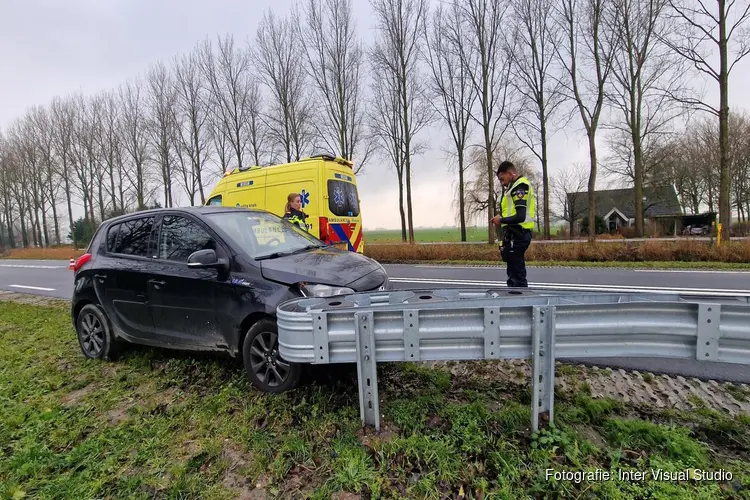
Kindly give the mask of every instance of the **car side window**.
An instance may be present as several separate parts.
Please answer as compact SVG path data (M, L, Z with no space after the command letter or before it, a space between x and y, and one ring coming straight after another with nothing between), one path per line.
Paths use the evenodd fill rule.
M200 250L209 249L217 250L217 246L213 237L196 222L188 218L180 216L168 215L163 218L160 238L158 259L179 262L187 262L189 256L193 253Z
M222 195L218 195L210 199L208 203L209 206L222 206Z
M126 221L120 224L119 234L117 238L113 253L136 256L147 257L148 253L150 238L154 222L154 217L145 217Z
M114 253L116 249L117 240L121 224L116 224L109 228L108 231L107 236L106 251L110 253Z

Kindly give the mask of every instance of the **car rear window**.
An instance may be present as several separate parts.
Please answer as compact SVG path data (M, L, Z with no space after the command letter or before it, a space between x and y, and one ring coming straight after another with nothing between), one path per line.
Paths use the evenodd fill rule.
M117 238L112 253L146 257L148 256L149 243L154 221L154 217L145 217L126 221L120 224ZM108 245L109 247L110 238L108 238Z
M329 180L327 185L328 189L328 196L329 210L335 215L341 217L355 217L359 215L359 210L358 195L356 185L344 181L336 180Z

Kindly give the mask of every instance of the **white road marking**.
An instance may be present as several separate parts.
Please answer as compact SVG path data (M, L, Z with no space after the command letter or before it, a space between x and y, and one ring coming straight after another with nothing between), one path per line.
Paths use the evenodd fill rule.
M0 264L0 267L11 268L19 268L42 269L60 269L67 268L67 266L51 266L31 265L9 264Z
M9 287L16 288L27 289L41 291L54 291L57 289L51 288L40 287L21 285L17 285L13 284L15 285L9 285Z
M675 269L666 270L654 269L633 269L634 272L666 273L700 273L723 274L750 274L750 270L743 271L741 270L697 270L681 269L683 270Z
M729 274L750 274L750 269L744 270L731 270L689 269L643 269L623 267L609 267L561 266L539 266L527 265L528 268L553 270L562 269L567 270L571 269L612 271L617 271L647 273L685 273L689 274L694 273ZM479 269L504 270L506 266L484 265L468 265L458 266L423 264L410 265L406 264L388 264L389 267L407 267L441 269Z
M695 295L738 296L750 296L750 290L712 289L688 288L676 288L617 285L575 284L549 283L537 283L529 282L529 288L588 291L628 293L639 293L637 292ZM389 278L390 282L441 285L455 285L485 287L507 287L506 282L494 281L464 280L434 279L426 278Z

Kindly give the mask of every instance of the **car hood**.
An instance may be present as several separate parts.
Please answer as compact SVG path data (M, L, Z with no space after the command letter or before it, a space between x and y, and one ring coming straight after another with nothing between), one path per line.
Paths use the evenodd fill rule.
M334 286L347 286L373 273L382 275L365 280L368 284L372 281L379 281L374 286L378 286L387 278L381 266L375 261L357 253L328 248L320 248L297 254L279 257L260 261L263 278L291 285L298 282L319 283Z

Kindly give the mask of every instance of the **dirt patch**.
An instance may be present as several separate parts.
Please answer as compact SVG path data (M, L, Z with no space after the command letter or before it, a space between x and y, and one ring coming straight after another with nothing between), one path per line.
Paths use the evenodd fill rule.
M99 384L91 383L86 386L80 389L75 390L65 394L61 398L61 403L64 407L68 408L72 407L76 405L87 396L99 388Z
M368 426L361 429L357 432L357 437L364 446L372 448L374 444L388 442L398 435L399 431L398 428L393 425L381 423L381 427L380 432L376 432L373 427Z
M260 490L255 488L251 481L241 472L249 463L245 456L245 453L235 444L226 439L222 452L223 458L229 463L222 484L226 488L236 493L238 497L243 499L260 498L265 498L265 490Z
M108 421L112 425L117 425L122 422L126 421L130 418L127 413L130 408L129 404L128 406L116 408L108 412L106 416Z
M557 363L555 380L556 387L564 392L571 393L578 391L586 384L591 392L591 396L597 398L607 397L636 405L645 405L659 409L693 410L704 407L716 410L734 416L741 414L750 414L750 401L741 396L750 392L747 384L722 384L714 380L705 381L677 376L642 374L636 371L575 365L565 365ZM498 381L525 388L529 388L531 377L531 363L526 360L507 360L491 361L485 360L473 362L426 362L427 365L448 370L457 379L478 378L489 382Z
M39 306L54 307L69 306L71 301L57 298L45 297L36 295L20 293L4 291L0 290L0 301L14 302L23 304Z
M331 497L332 500L360 500L362 497L362 495L343 491L339 491L341 492L334 493Z

